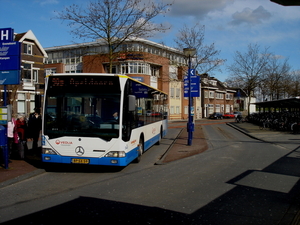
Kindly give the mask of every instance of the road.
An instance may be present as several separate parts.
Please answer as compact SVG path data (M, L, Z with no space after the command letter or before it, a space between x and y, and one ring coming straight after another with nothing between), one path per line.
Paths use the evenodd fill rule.
M63 167L56 171L48 172L24 181L0 189L0 223L9 224L54 224L61 220L69 223L100 224L227 224L275 224L283 218L288 209L289 205L285 203L286 193L290 191L290 187L297 182L293 177L281 176L271 173L270 168L274 168L277 160L287 154L291 150L253 139L228 126L223 122L214 122L214 124L203 123L203 128L210 148L204 153L163 165L154 165L180 131L181 123L173 124L167 137L162 140L161 145L153 147L143 155L141 164L133 164L121 169L102 167L94 167L90 169ZM275 187L274 180L281 180Z

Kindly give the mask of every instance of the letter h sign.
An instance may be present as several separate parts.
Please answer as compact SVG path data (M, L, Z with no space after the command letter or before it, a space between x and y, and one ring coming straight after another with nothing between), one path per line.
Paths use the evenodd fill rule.
M14 30L11 28L2 28L4 29L0 29L0 42L12 42L14 39Z

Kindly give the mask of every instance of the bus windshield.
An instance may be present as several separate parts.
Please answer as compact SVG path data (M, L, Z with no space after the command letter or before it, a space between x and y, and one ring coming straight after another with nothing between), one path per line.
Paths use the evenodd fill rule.
M119 121L118 114L120 111L120 92L116 93L103 93L98 89L99 93L75 93L77 92L69 93L63 93L49 91L46 100L46 106L44 114L45 118L44 129L44 134L49 136L50 139L65 136L90 137L98 137L108 141L114 138L119 138Z

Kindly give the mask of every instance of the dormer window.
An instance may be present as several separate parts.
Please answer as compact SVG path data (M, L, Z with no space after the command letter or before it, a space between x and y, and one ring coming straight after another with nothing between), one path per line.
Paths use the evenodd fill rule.
M216 86L217 86L217 81L213 80L211 80L209 81L211 85Z
M26 44L25 42L24 47L24 52L23 53L30 55L32 55L32 44Z

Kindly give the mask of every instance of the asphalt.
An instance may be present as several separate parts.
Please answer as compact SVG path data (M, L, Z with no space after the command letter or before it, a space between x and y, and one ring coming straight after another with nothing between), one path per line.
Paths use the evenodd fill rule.
M294 154L294 158L300 158L300 134L293 134L289 132L284 132L269 130L268 129L260 130L258 126L250 123L242 123L228 122L227 125L232 127L245 134L253 138L279 146L288 150L290 150L290 154ZM182 128L178 135L165 153L156 164L162 165L165 164L201 153L207 150L208 148L205 135L202 129L202 125L197 123L196 123L191 147L187 145L187 133L185 128ZM27 155L24 160L13 159L9 165L9 168L0 167L0 188L4 187L38 175L45 172L39 156L35 155L29 150ZM300 224L300 188L298 184L293 190L294 196L297 192L296 196L291 204L290 210L286 213L285 222L280 224L286 224L295 225ZM282 174L286 174L289 173L290 175L300 177L300 173L299 164L288 167L288 169L285 167L282 168ZM277 168L277 173L279 173L281 168ZM30 150L30 144L32 143L28 143Z

